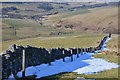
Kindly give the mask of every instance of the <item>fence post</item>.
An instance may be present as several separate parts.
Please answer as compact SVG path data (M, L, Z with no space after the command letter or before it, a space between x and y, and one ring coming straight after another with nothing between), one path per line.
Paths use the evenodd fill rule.
M89 52L92 52L92 47L90 47L89 50Z
M71 50L71 63L73 60L73 52L71 48L70 52Z
M23 49L22 60L22 78L26 77L25 76L25 49Z
M111 33L109 33L109 38L111 38Z
M48 50L49 56L49 63L47 64L51 65L51 54L50 50Z
M84 52L82 47L81 50L81 55L83 55L83 51Z
M79 58L79 48L77 48L77 58Z
M87 48L84 48L84 54L86 54L87 50Z
M17 45L13 44L14 52L16 52L16 46Z
M65 53L63 49L62 53L63 55L63 62L65 62L65 55L64 57Z

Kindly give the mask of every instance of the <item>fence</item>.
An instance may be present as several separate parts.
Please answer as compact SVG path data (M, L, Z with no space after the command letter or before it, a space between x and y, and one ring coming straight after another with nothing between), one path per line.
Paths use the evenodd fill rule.
M65 57L70 57L72 62L74 59L73 60L73 55L76 55L78 59L80 55L79 54L83 55L85 51L86 52L94 52L98 50L102 50L101 49L103 46L108 37L109 37L110 39L111 35L110 33L109 35L105 36L98 46L97 47L81 48L66 48L68 49L62 48L52 48L48 49L44 48L40 48L29 46L29 45L25 47L21 46L16 46L14 43L13 47L12 45L13 51L9 50L6 51L6 54L2 54L2 78L5 79L7 79L12 73L14 76L18 73L17 72L22 70L23 71L23 75L21 76L25 77L25 69L26 67L39 65L44 63L45 64L51 65L51 61L52 62L54 61L62 58L64 63L65 61Z

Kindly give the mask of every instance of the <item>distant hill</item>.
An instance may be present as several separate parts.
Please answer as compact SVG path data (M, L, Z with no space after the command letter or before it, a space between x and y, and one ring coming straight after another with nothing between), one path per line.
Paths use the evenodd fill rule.
M74 35L80 33L80 34L83 33L83 34L88 33L88 34L93 33L114 33L114 34L118 33L118 8L116 7L117 3L84 3L64 3L54 2L48 3L38 2L40 3L35 2L31 3L3 3L1 7L3 13L0 12L0 18L4 18L2 20L2 35L3 35L2 39L3 41L8 40L21 39L34 37L53 36Z
M77 31L88 32L103 33L111 33L115 34L120 33L119 31L118 33L118 7L107 7L105 8L99 8L93 9L89 9L89 13L87 13L80 15L82 14L73 15L68 17L60 18L61 15L59 14L54 16L50 16L48 19L48 21L55 25L54 27L61 28L67 30L72 30ZM53 20L50 21L50 19L59 19L59 21Z

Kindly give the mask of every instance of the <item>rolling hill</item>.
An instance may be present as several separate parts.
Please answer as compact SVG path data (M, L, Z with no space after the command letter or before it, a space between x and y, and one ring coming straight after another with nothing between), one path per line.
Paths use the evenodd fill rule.
M118 33L118 7L108 7L104 8L99 8L93 9L89 9L89 12L84 14L79 14L81 13L74 15L76 13L73 13L73 15L69 15L70 14L72 13L69 13L66 15L66 14L62 14L60 15L61 14L50 16L49 16L47 21L45 22L48 22L56 26L53 27L56 27L61 28L66 30L70 30L71 27L70 27L72 24L72 28L71 30L77 31L88 32L103 33L114 33L112 34L120 33L119 31ZM63 16L65 15L67 16L64 17ZM68 14L69 16L68 18Z

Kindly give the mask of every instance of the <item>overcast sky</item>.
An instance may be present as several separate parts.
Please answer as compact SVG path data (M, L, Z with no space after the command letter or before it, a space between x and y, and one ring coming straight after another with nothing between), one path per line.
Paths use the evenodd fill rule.
M0 0L0 1L5 2L116 2L120 1L120 0Z

